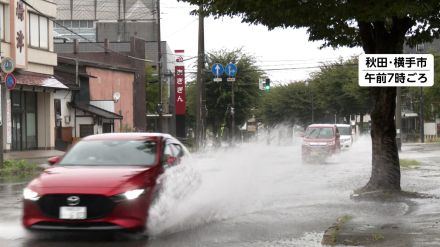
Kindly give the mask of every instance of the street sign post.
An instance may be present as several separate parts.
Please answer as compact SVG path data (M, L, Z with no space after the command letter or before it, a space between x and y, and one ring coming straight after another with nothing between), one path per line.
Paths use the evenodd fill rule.
M213 64L213 65L211 70L214 76L217 77L221 77L221 76L224 72L224 68L222 64L217 63Z
M5 76L5 85L8 90L13 90L16 84L16 79L14 75L10 73Z
M15 70L15 63L13 59L8 57L4 57L1 61L1 69L4 73L8 74L11 73Z
M229 77L235 77L235 76L237 73L237 66L235 64L231 63L229 63L225 68L225 72L228 76Z

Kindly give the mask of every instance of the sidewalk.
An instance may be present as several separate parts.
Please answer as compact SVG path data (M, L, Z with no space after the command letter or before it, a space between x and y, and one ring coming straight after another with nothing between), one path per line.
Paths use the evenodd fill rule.
M42 164L47 164L47 159L48 159L55 156L60 156L64 155L64 152L57 150L31 150L29 151L8 152L4 153L4 160L25 160L33 163Z
M336 219L334 224L325 231L322 243L329 245L364 246L396 246L400 247L425 246L440 246L440 166L439 161L440 147L439 143L428 144L412 143L403 145L401 158L411 158L420 162L420 167L409 169L401 169L402 178L401 183L403 191L417 192L421 194L403 193L399 195L376 193L359 198L353 197L358 207L358 213L351 215L344 220ZM367 212L365 209L367 204L370 208ZM341 211L341 216L345 215Z

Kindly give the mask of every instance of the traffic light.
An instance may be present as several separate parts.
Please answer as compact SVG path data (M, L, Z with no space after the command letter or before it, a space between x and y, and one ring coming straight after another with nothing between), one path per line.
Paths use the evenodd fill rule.
M270 89L270 79L268 78L266 78L265 82L265 86L264 87L266 91L269 91Z

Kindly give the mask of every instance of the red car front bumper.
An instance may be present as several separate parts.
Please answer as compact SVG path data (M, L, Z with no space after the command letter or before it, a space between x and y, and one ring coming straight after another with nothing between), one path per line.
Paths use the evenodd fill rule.
M24 200L23 210L23 217L22 222L24 227L28 229L43 230L123 230L136 231L145 229L148 216L148 211L151 197L150 193L146 193L133 200L127 200L117 201L112 198L98 195L76 195L80 197L86 198L81 206L87 207L88 214L86 219L76 220L70 220L60 219L59 214L59 207L68 205L62 205L62 199L69 195L58 195L60 194L45 195L36 201ZM101 199L101 201L92 199L95 197Z

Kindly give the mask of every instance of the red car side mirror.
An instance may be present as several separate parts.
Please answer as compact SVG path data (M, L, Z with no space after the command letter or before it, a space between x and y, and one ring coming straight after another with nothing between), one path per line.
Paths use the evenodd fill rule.
M54 156L56 157L52 157L48 159L48 161L50 165L54 165L60 161L61 159L61 157L59 156Z

